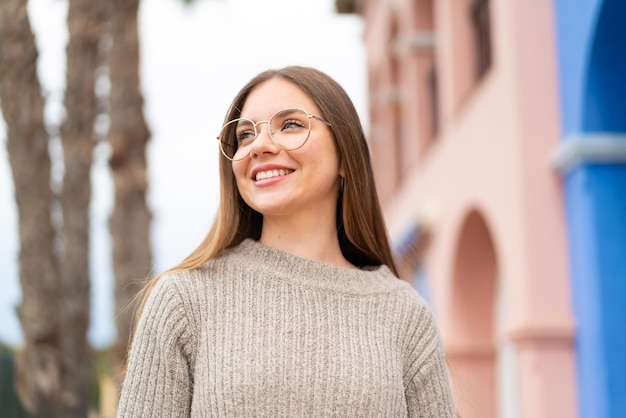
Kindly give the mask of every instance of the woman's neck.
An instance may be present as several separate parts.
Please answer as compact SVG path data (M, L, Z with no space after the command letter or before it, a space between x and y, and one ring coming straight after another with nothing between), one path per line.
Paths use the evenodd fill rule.
M264 245L296 255L325 262L346 268L355 268L352 264L344 258L340 248L334 218L331 223L310 217L304 221L287 220L283 218L264 218L260 242Z

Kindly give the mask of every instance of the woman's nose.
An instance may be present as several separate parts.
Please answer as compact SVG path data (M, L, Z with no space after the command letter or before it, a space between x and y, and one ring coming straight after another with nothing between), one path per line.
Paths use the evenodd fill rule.
M257 156L264 153L270 153L275 154L280 152L280 147L275 143L270 134L270 125L267 123L262 123L257 126L257 131L258 135L256 139L252 142L251 147L251 156Z

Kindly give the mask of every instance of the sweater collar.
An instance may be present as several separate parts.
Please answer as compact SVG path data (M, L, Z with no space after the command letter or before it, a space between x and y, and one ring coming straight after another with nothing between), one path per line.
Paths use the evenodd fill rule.
M394 276L390 269L386 265L365 267L361 269L351 269L339 267L332 264L299 256L264 245L257 241L251 239L247 239L229 251L232 256L238 258L235 263L246 270L260 272L264 276L286 281L303 286L336 291L349 294L360 295L376 293L386 293L398 288L403 282Z

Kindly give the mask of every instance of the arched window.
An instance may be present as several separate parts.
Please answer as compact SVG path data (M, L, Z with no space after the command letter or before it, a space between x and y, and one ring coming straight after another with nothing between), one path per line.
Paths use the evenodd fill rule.
M439 130L439 100L438 79L436 65L433 61L432 66L428 75L428 91L430 106L431 113L430 118L430 137L433 141L436 138Z
M490 20L489 5L489 0L474 0L471 6L470 13L475 46L475 72L476 80L480 79L487 71L491 65L492 57Z

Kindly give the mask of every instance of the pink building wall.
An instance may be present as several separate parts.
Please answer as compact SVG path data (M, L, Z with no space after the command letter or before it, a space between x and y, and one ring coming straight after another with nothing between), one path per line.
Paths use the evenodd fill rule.
M550 166L549 157L559 140L559 122L552 3L544 0L489 0L492 59L487 73L475 80L476 48L467 16L474 0L371 0L362 2L370 81L370 136L373 158L392 238L396 243L416 224L430 236L423 253L423 264L428 280L433 307L441 327L461 417L576 417L573 339L574 332L567 267L564 211L558 176ZM429 93L432 68L436 69L437 100Z

